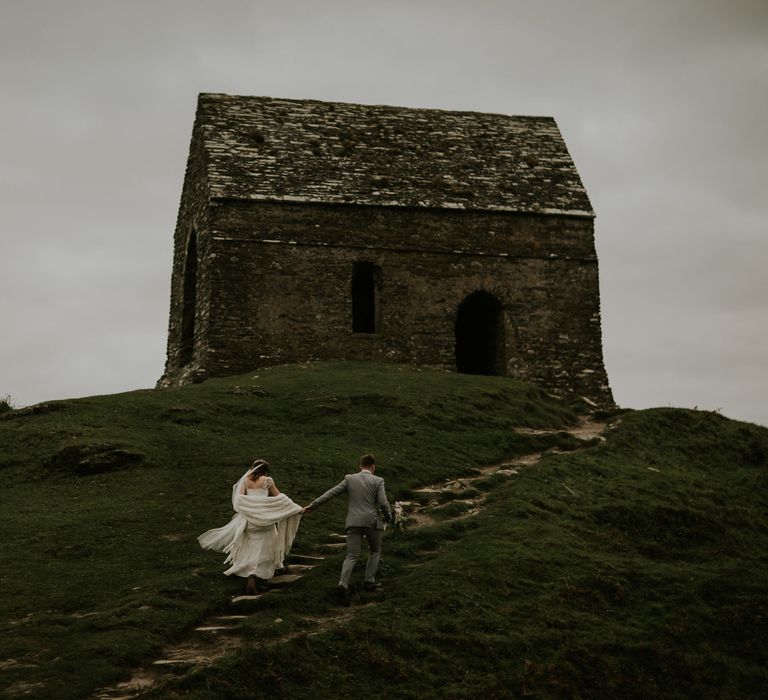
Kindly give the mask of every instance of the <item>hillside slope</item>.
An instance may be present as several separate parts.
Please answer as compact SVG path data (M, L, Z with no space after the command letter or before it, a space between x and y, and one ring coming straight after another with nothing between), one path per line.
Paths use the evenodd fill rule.
M326 594L335 582L340 555L259 606L248 621L246 647L214 667L184 676L158 696L179 693L186 697L331 697L364 693L387 697L612 697L756 696L766 684L766 488L768 430L709 413L663 409L623 414L603 444L577 452L553 453L512 479L495 482L486 508L475 517L386 537L383 567L387 594L331 630L313 628L311 618L334 609ZM563 437L520 434L514 428L559 428L576 422L572 408L527 385L508 380L358 363L326 363L278 368L188 387L73 400L6 415L0 422L2 486L2 624L0 682L8 695L83 698L183 635L206 611L225 608L242 583L221 577L221 557L198 549L195 535L229 519L229 488L255 454L271 459L279 486L299 502L308 501L352 468L359 453L375 451L392 500L410 496L412 489L560 442ZM340 499L303 522L296 551L310 551L344 520Z

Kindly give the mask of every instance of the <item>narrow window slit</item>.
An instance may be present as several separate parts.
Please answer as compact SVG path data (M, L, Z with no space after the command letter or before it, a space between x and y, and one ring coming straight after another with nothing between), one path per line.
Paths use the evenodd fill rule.
M356 262L353 264L352 285L351 291L352 297L352 330L356 333L376 333L378 329L380 270L373 262Z

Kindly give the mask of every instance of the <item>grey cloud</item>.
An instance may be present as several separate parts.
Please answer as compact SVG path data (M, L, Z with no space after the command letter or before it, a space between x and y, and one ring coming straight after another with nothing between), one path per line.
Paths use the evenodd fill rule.
M0 320L6 332L0 345L0 395L10 393L22 402L151 386L162 371L173 232L197 92L209 91L556 116L597 212L606 362L617 400L626 406L697 405L768 424L768 406L756 396L768 388L768 289L762 267L767 255L765 184L768 180L768 41L768 6L762 0L651 2L509 2L505 0L380 3L338 0L326 3L248 1L131 3L36 1L0 4L0 88L7 106L0 114Z

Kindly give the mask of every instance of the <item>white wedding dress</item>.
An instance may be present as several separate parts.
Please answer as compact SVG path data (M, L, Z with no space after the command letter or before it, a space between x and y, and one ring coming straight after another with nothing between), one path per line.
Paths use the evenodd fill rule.
M275 570L283 567L283 560L290 550L298 528L301 516L301 507L284 494L269 496L269 489L273 482L270 477L266 477L258 488L242 493L246 474L234 487L232 500L235 514L230 522L223 527L210 530L197 538L203 548L228 553L225 563L231 565L223 574L246 577L254 575L262 579L269 579L274 576Z

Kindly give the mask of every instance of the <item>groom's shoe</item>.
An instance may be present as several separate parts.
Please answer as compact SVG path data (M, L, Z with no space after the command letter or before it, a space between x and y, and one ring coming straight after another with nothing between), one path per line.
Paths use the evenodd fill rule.
M367 592L374 592L381 591L383 588L382 584L377 582L367 582L367 580L364 584L364 590Z
M351 594L348 588L341 585L339 585L336 590L336 597L339 604L344 606L349 607L351 603Z

